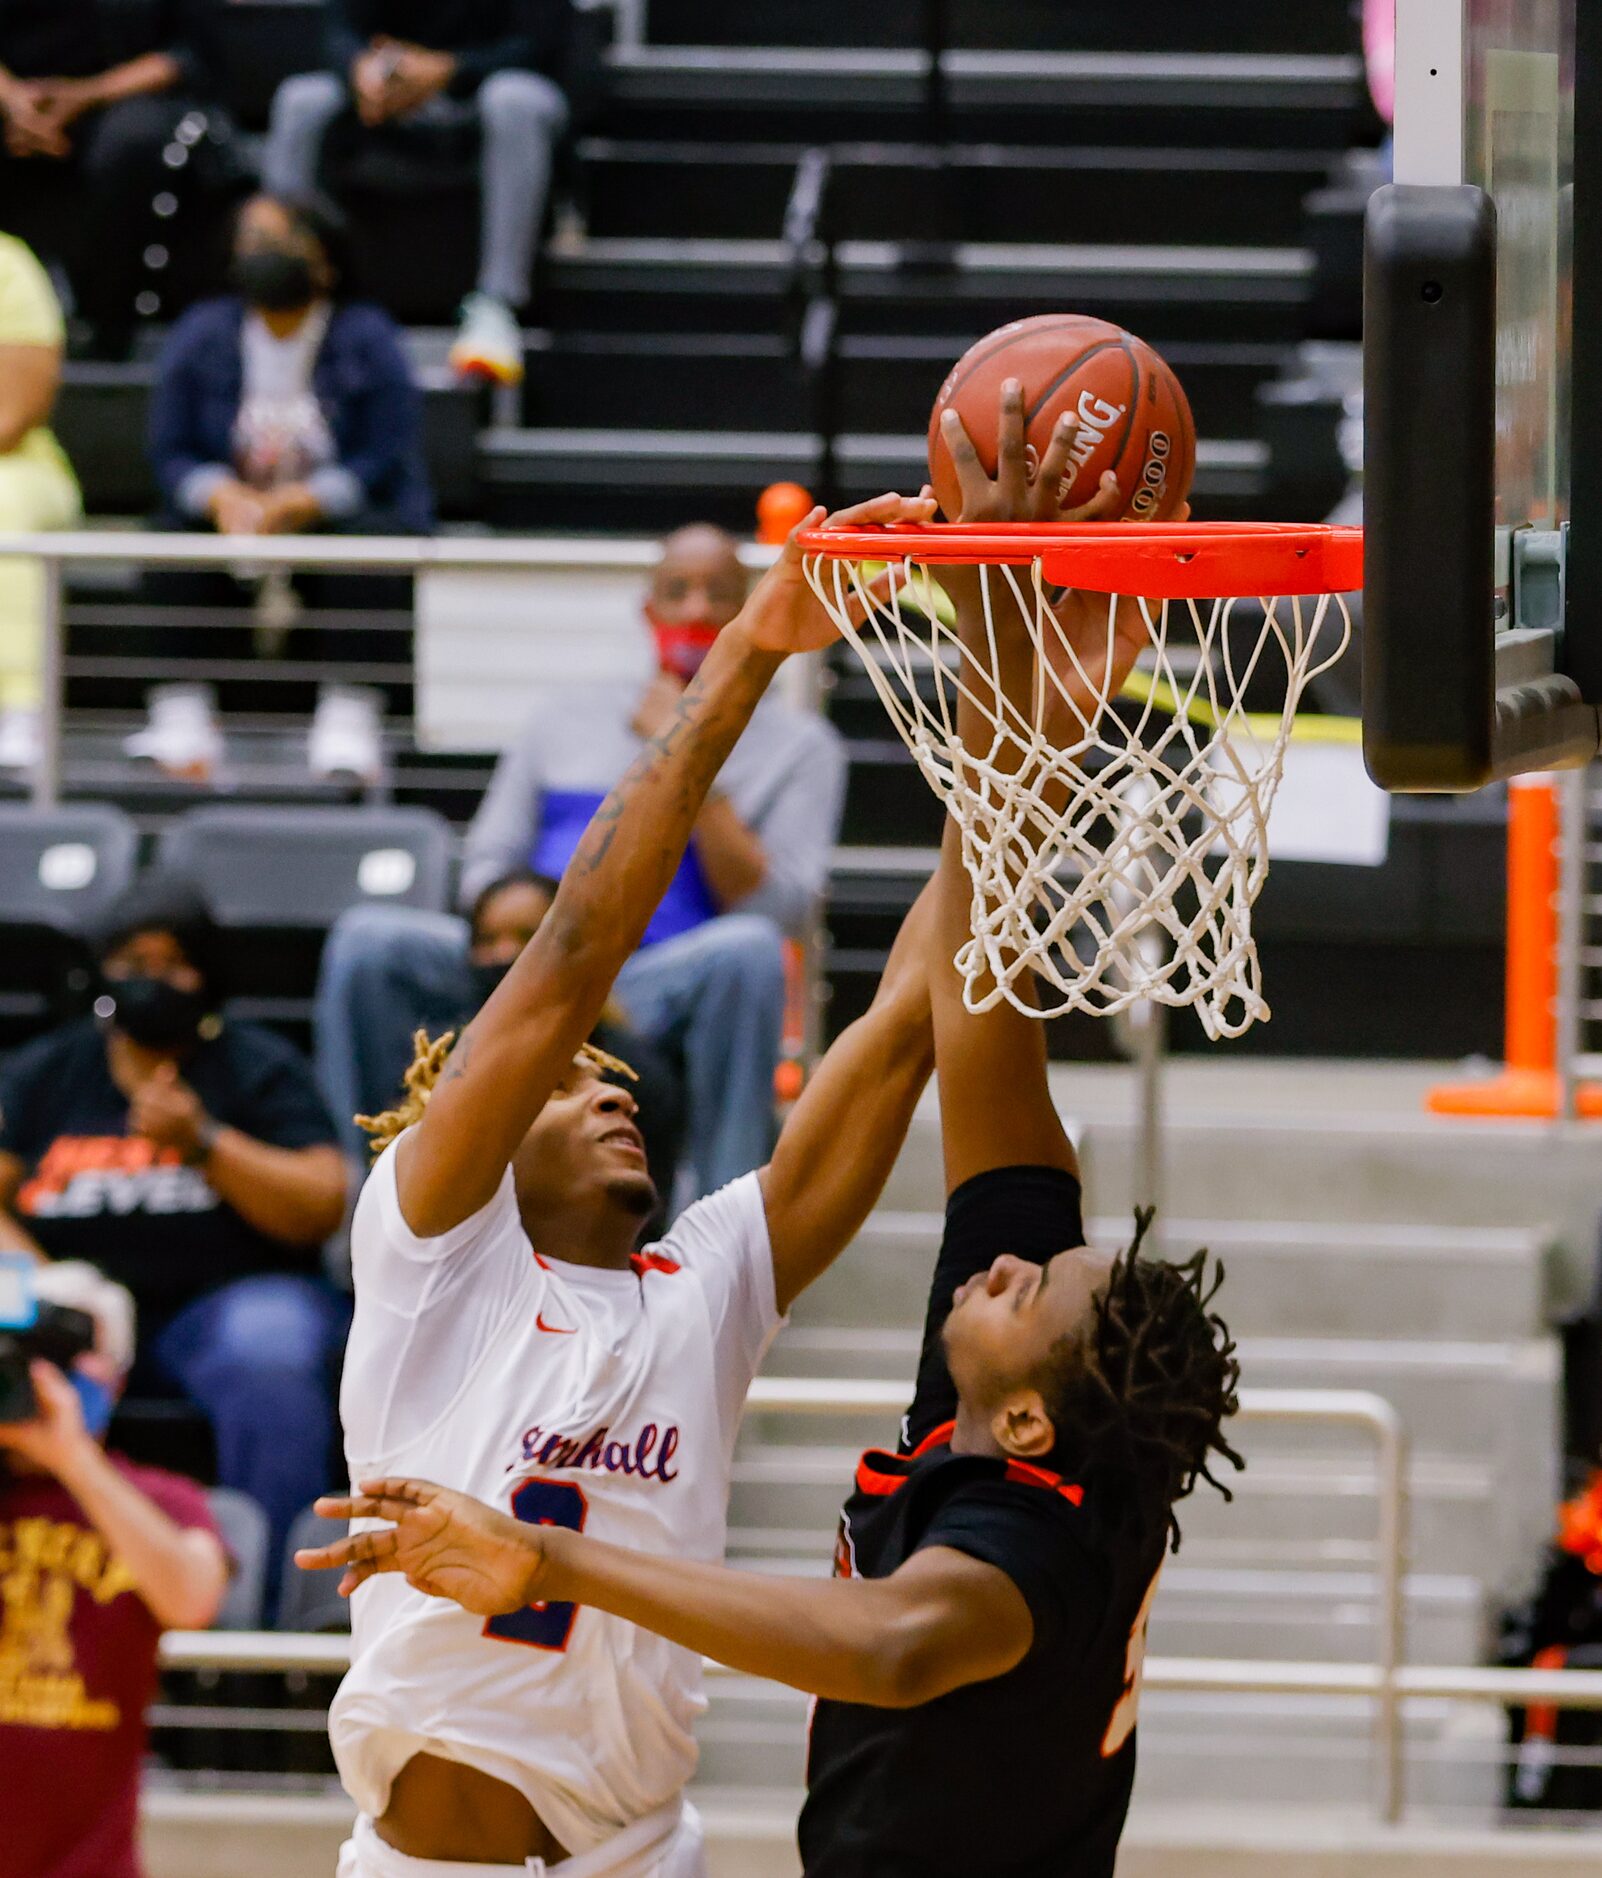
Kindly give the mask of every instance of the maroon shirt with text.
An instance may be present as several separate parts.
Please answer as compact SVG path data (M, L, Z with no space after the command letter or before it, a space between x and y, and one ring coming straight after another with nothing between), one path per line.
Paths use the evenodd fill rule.
M122 1565L64 1487L49 1476L0 1474L0 1767L8 1800L0 1844L0 1878L142 1878L137 1842L138 1780L146 1745L145 1711L156 1690L160 1629ZM115 1467L179 1526L217 1533L203 1490L188 1480L112 1457Z

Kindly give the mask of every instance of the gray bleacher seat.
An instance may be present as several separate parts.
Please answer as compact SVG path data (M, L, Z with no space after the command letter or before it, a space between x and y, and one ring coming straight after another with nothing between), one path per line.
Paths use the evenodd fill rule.
M100 805L82 805L43 810L24 805L5 805L0 807L0 920L9 925L30 924L77 932L88 926L132 878L137 857L138 833L133 823L117 809Z
M188 875L204 893L219 923L231 927L324 929L344 910L363 902L441 911L447 906L452 846L450 826L433 811L417 808L303 809L208 806L192 810L168 826L159 842L159 861Z
M267 1517L255 1501L235 1490L214 1487L208 1494L209 1506L234 1566L225 1598L213 1628L223 1630L253 1630L260 1627L267 1579L269 1534Z
M296 1517L287 1538L281 1568L278 1628L286 1632L339 1632L350 1628L349 1604L338 1595L339 1574L334 1572L305 1572L294 1565L294 1554L300 1548L324 1544L344 1534L345 1522L320 1518L311 1507Z

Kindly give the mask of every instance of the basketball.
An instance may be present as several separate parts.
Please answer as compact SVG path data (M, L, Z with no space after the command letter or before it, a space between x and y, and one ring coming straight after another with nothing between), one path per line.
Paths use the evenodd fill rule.
M960 514L960 490L955 467L939 427L946 408L957 410L987 470L994 474L997 455L996 429L1001 386L1011 376L1023 383L1028 443L1035 462L1044 455L1059 417L1070 412L1079 424L1072 481L1062 494L1065 509L1089 503L1109 469L1117 478L1122 494L1121 517L1148 522L1174 519L1187 501L1195 471L1196 433L1187 396L1170 367L1150 345L1112 323L1074 314L1036 316L1007 324L977 343L955 366L936 400L929 431L929 475L946 517Z

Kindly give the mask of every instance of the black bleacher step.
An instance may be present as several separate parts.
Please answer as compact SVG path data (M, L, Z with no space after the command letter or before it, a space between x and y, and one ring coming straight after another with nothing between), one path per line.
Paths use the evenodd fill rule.
M600 239L549 252L541 272L540 308L551 329L643 333L743 334L780 331L791 289L792 260L780 242L607 240Z
M1338 149L1351 142L1368 103L1358 54L1325 56L979 51L951 53L946 61L947 134L960 141L1061 143L1067 125L1089 144ZM912 50L708 48L644 47L614 53L599 131L614 137L837 141L870 136L916 137L927 118L927 60Z
M1340 53L1356 44L1353 16L1348 0L1229 0L1221 6L1198 5L1196 0L1143 0L1137 12L1102 4L1066 4L1064 0L950 0L949 40L954 46L1010 49L1118 50L1137 45L1141 50ZM903 47L920 43L925 29L927 0L881 0L869 7L856 0L726 0L648 0L647 35L654 43Z
M865 145L836 150L826 232L840 240L895 241L907 240L1002 243L1295 245L1301 241L1304 200L1326 182L1334 158L1326 152L1299 150L965 146L941 150Z
M1312 257L1301 247L979 244L959 247L938 267L915 262L895 243L847 242L838 246L838 287L843 333L943 335L964 330L977 334L1024 315L1070 310L1112 319L1161 344L1166 340L1288 345L1301 339L1312 280ZM547 322L557 331L745 334L782 331L792 289L792 260L781 243L601 238L552 251L543 270Z
M924 336L856 334L843 337L839 350L839 407L845 427L856 432L911 432L924 423L950 367L983 333L975 326L949 335ZM1201 433L1214 438L1248 437L1255 431L1257 390L1285 370L1294 353L1288 345L1195 344L1185 340L1156 341L1185 385Z
M804 429L807 422L806 386L791 347L778 336L706 334L670 335L570 333L539 335L528 353L523 412L529 424L580 429L645 425L665 429L746 429L758 424L788 430Z
M839 248L839 291L843 332L882 334L944 334L964 326L980 334L1017 317L1069 310L1112 320L1160 344L1175 338L1201 342L1291 344L1302 338L1312 274L1311 257L1301 248L1141 248L1006 246L957 249L953 266L913 265L890 244L848 243Z
M939 845L944 811L905 748L886 725L880 738L853 739L849 749L850 758L841 839L847 845L904 848L931 848Z
M1325 185L1335 159L1332 152L1098 148L1022 148L1010 145L927 146L871 143L834 146L824 231L836 239L1019 242L1293 242L1300 239L1304 198ZM780 234L803 145L686 144L589 139L580 148L587 226L595 236L771 239Z
M578 145L579 187L587 227L592 234L606 236L684 235L699 238L775 239L782 233L786 209L805 144L645 142L590 138Z

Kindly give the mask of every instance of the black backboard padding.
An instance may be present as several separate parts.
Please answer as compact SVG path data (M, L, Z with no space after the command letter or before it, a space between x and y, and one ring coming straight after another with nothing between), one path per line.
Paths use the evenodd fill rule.
M1377 192L1369 208L1366 262L1366 578L1364 660L1364 745L1369 771L1381 786L1394 791L1465 791L1484 786L1492 771L1495 688L1494 654L1496 211L1490 195L1477 188L1392 185Z

